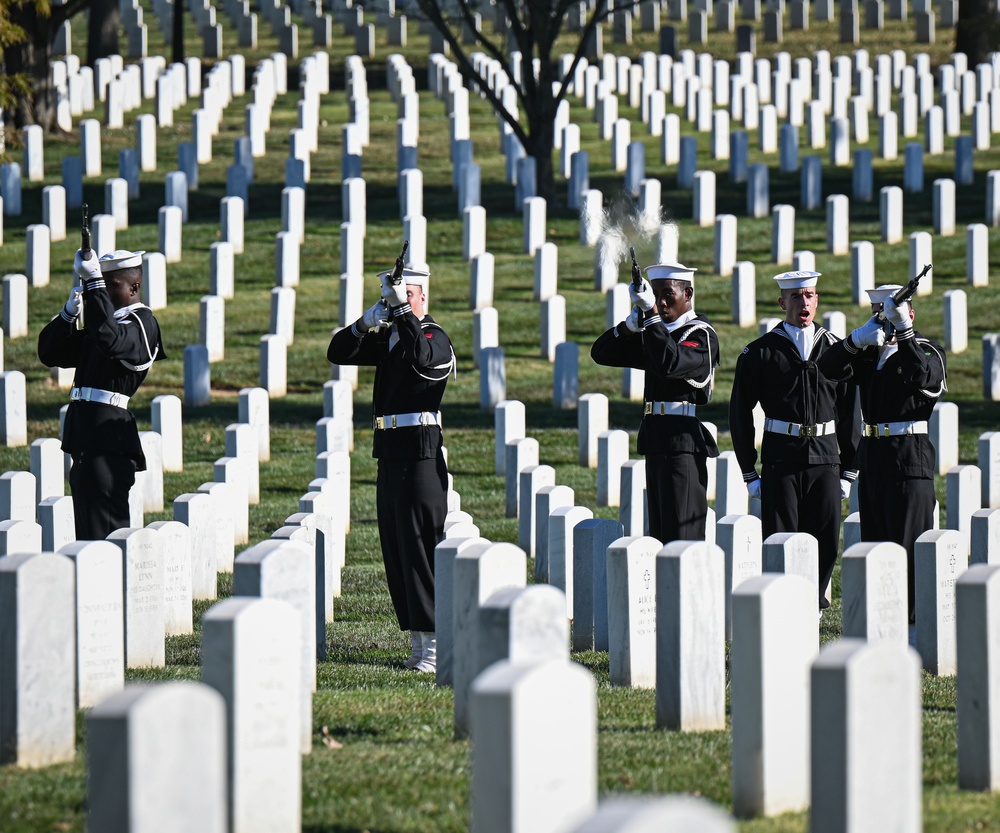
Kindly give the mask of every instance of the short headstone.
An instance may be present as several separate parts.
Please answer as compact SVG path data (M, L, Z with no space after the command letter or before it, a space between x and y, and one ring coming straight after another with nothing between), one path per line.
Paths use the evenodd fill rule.
M762 535L760 518L747 514L728 514L717 520L714 539L725 555L725 633L727 639L731 639L733 634L732 613L732 598L734 591L746 581L759 575L763 572L762 555Z
M165 663L165 613L164 602L165 566L161 542L154 531L142 528L124 528L113 531L107 539L119 547L122 555L124 588L125 658L127 668L163 667Z
M725 728L725 574L723 553L715 545L703 542L675 541L663 547L655 557L655 620L656 720L658 727L682 731L707 731ZM611 575L609 571L609 600L611 596Z
M597 761L596 684L590 673L578 666L558 660L526 665L505 661L492 665L472 685L472 728L474 752L471 776L472 831L490 833L516 829L565 830L589 817L597 807L596 765Z
M185 524L175 520L151 522L146 528L156 533L164 564L164 612L165 634L169 636L193 633L192 594L192 530Z
M72 761L75 755L75 708L76 652L74 580L74 566L66 556L51 553L18 553L0 558L0 657L0 696L4 704L0 716L0 762L28 768L37 768Z
M526 556L523 551L511 544L491 544L482 550L475 547L459 553L454 560L453 663L452 674L454 693L454 727L456 738L466 737L471 728L470 700L473 680L482 668L478 661L478 630L476 626L480 606L497 591L511 587L525 587L527 580Z
M799 577L771 575L752 577L735 589L732 602L733 632L730 659L732 687L732 735L731 776L734 813L740 817L767 816L804 809L809 803L809 749L810 667L819 650L818 633L812 624L815 603L811 586Z
M811 831L822 833L851 829L858 818L880 830L918 831L921 827L921 716L919 659L912 650L885 642L866 643L856 639L844 639L825 646L811 669L811 768Z
M215 503L211 495L201 492L181 494L173 500L174 519L186 525L190 531L190 556L192 583L192 597L196 600L217 598L217 573L218 555L216 551L217 534L216 530Z
M958 784L961 789L994 791L1000 788L1000 769L997 756L1000 749L1000 738L996 716L999 708L997 688L990 683L996 676L996 636L999 624L997 618L1000 607L1000 566L979 564L973 566L958 578L955 586L957 621L957 688L956 701L957 723Z
M642 688L655 688L657 681L657 602L656 557L661 547L660 541L647 536L631 536L618 539L607 547L608 646L611 685Z
M226 711L222 696L206 685L184 681L172 681L155 685L135 684L99 703L86 717L88 789L87 794L87 828L93 830L138 830L197 829L206 833L224 833L228 830L227 795ZM172 794L175 789L186 798L179 803ZM166 754L170 749L183 750L185 754Z
M907 562L906 551L899 545L891 542L869 543L855 543L844 551L841 570L843 637L863 639L869 642L888 641L899 647L906 647L908 643Z
M233 597L249 596L282 601L291 605L299 615L298 619L300 639L299 667L301 672L299 741L301 754L308 754L311 748L312 730L312 694L316 687L317 620L315 558L314 550L302 541L272 539L261 542L243 551L236 559L234 567Z
M75 576L76 656L76 708L90 708L124 687L125 674L124 589L121 550L108 540L66 543L59 551L73 563Z
M567 618L572 619L574 614L574 545L576 525L584 521L593 519L593 513L585 507L568 505L555 509L548 517L548 580L551 585L562 590L565 595Z
M47 552L59 551L65 546L76 541L75 528L75 518L72 497L65 495L60 497L53 497L42 500L37 506L38 523L42 531L42 537L40 551Z
M916 634L916 648L922 659L924 669L935 676L950 676L956 672L956 634L955 581L968 567L967 547L958 530L927 530L917 538L914 551Z
M819 585L818 562L818 543L815 537L807 533L774 533L762 542L762 568L765 573L773 572L798 575L807 580L815 587Z
M435 572L435 618L437 659L436 672L436 686L441 687L451 686L453 679L453 667L455 634L454 625L454 614L456 603L455 592L455 560L461 552L473 552L480 553L490 546L490 541L477 536L468 538L450 536L446 530L444 539L435 548L434 562Z
M228 793L232 830L242 830L262 826L272 829L297 828L301 823L301 779L299 710L302 699L301 651L299 613L288 603L271 598L229 598L213 606L203 617L202 681L221 694L226 703L229 768Z
M152 429L161 435L162 460L164 471L172 472L183 471L182 403L179 397L168 394L154 397L151 404L151 415Z

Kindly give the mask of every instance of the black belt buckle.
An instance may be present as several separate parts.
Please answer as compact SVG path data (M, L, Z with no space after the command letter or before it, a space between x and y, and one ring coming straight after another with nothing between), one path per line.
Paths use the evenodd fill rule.
M817 436L817 432L818 426L814 425L802 425L800 429L800 436L809 437L813 437Z

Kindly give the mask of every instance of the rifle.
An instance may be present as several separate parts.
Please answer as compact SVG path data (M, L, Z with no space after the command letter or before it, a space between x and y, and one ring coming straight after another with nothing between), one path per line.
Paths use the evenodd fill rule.
M392 272L389 279L390 284L397 285L402 281L404 270L404 262L409 243L408 240L404 240L400 254L396 259Z
M634 290L639 291L642 286L642 274L636 258L634 247L629 246L629 250L631 258L631 283Z
M908 300L916 293L920 281L932 268L932 264L926 264L918 275L910 279L908 283L903 287L895 292L892 297L895 303L899 304Z
M81 233L81 255L84 260L89 259L92 253L91 236L91 230L89 224L89 207L87 203L83 203L81 207L82 222ZM77 320L77 329L84 330L84 314L82 305L81 303L80 314Z

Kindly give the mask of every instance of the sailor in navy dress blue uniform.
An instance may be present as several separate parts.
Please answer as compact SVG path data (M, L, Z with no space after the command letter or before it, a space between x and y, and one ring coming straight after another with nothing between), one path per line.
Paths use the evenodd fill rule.
M839 547L842 500L849 498L851 484L857 477L855 462L860 422L856 389L845 382L835 382L819 372L818 361L840 341L831 332L813 322L818 306L818 272L796 271L774 276L780 288L779 304L786 319L745 348L737 361L730 404L730 427L734 450L751 497L760 498L763 537L782 532L806 532L818 539L819 608L830 606L825 594L834 571ZM753 409L759 402L765 417L761 453L761 472L758 476Z
M908 608L912 622L914 610L914 550L916 538L934 526L935 496L935 453L928 434L930 417L937 402L946 390L946 361L943 347L913 331L913 312L909 301L897 305L891 296L903 287L896 285L884 285L868 292L874 316L824 355L819 363L820 370L833 380L843 380L859 388L864 422L859 450L859 505L862 540L871 542L892 541L906 548L908 564Z
M43 328L38 339L38 357L48 367L76 368L70 403L64 423L62 448L73 457L70 480L77 540L101 540L117 529L129 526L128 496L137 472L147 468L134 416L128 408L129 401L141 385L153 363L166 358L157 321L151 311L139 301L142 278L142 252L119 250L98 257L94 251L85 261L78 250L73 267L82 284L74 286L62 311ZM76 326L82 308L85 328Z
M455 358L450 338L425 310L429 272L406 268L401 283L392 286L389 272L381 273L382 299L364 312L362 318L333 335L327 355L331 364L375 366L373 401L374 428L373 455L378 461L377 510L380 540L389 591L400 629L411 633L411 655L405 666L430 673L436 669L436 632L434 614L434 549L442 539L447 507L448 473L443 451L440 408L448 378L455 368Z
M707 512L707 458L719 456L715 438L696 417L696 408L710 401L715 368L719 361L719 338L706 317L694 311L693 269L679 264L659 264L645 268L647 279L638 291L630 284L631 312L627 319L599 336L590 353L597 364L615 367L631 367L645 371L644 394L644 414L638 437L638 452L645 455L649 534L665 544L675 540L705 540Z

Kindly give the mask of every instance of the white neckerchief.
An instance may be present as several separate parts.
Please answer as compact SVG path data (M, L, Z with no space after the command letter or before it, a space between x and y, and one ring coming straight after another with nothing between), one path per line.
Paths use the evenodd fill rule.
M811 324L802 328L783 322L784 328L795 344L803 361L807 361L811 353L814 340L815 330L815 325Z
M877 365L877 370L881 370L889 358L897 352L898 346L897 342L893 341L892 343L884 345L879 348L879 359Z
M124 318L136 309L142 308L146 305L140 302L138 302L118 309L113 312L113 316L116 320L120 320Z
M693 308L689 311L684 313L672 322L668 323L664 322L668 332L672 332L694 320L696 316L695 310Z
M390 330L389 347L389 351L391 352L399 341L398 331L395 323L393 323ZM419 319L422 322L424 318L422 315Z

